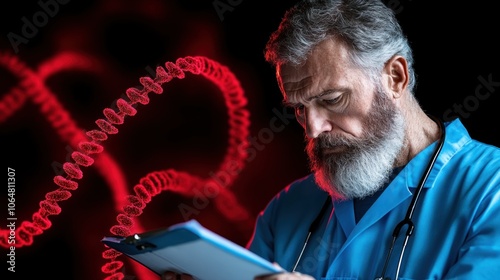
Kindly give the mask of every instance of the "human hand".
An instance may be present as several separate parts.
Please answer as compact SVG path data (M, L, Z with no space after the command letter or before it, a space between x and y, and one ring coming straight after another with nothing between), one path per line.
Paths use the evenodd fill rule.
M161 280L194 280L194 279L191 275L185 274L179 274L171 271L167 271L161 275Z
M291 273L285 272L287 273L281 273L256 277L254 280L315 280L314 278L308 275L303 274L296 272Z

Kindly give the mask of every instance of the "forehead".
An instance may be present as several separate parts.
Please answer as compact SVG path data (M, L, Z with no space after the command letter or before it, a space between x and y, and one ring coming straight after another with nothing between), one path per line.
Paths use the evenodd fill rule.
M350 84L351 86L355 75L361 74L360 70L355 68L350 61L348 47L340 40L333 38L329 38L316 46L308 56L305 63L300 65L283 65L277 69L277 76L280 87L284 95L285 101L299 99L297 95L305 98L304 94L311 95L317 94L328 89L327 87L346 87Z
M295 65L283 64L280 70L283 72L289 72L289 71L302 69L303 70L311 70L315 69L324 64L331 65L348 66L350 65L349 50L347 45L343 41L338 39L334 37L329 37L315 46L307 56L305 63L297 66Z

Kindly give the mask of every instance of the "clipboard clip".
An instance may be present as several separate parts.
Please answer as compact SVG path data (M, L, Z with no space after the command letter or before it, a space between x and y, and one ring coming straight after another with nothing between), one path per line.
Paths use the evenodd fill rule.
M142 239L140 235L138 234L134 234L126 238L124 242L127 244L133 245L139 250L143 250L156 248L157 247L155 244L148 242L142 241Z
M136 244L136 243L141 241L141 236L138 234L134 234L132 235L131 235L127 237L126 237L124 242L127 244Z

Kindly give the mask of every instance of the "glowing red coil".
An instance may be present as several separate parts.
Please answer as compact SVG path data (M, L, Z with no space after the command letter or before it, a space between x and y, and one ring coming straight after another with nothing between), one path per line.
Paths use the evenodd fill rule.
M133 105L137 103L145 105L149 103L148 93L163 94L162 84L177 78L185 78L185 72L201 75L216 84L223 93L229 118L229 145L225 156L216 173L231 170L236 166L240 170L244 167L248 142L249 113L245 108L247 100L238 81L227 67L205 57L192 57L180 58L175 63L169 62L165 63L165 68L157 66L155 78L143 77L139 79L143 89L130 88L125 91L129 101L121 98L116 101L118 111L108 108L103 110L104 118L95 121L99 129L92 130L83 135L54 96L45 87L42 80L50 74L50 67L42 68L41 74L34 73L15 59L5 56L4 64L9 66L22 80L21 85L31 100L39 105L41 111L56 129L62 138L78 149L71 154L73 161L64 163L63 169L67 176L57 175L53 181L60 188L47 193L44 200L40 202L40 210L32 215L32 222L23 222L16 232L18 247L32 244L34 235L42 234L51 224L48 216L60 214L62 210L58 202L69 199L72 191L78 188L77 180L83 178L83 172L80 167L88 167L94 164L104 164L106 158L102 156L104 149L101 143L108 139L108 134L118 134L117 126L123 124L125 116L134 116L137 112ZM141 231L140 225L133 220L140 215L148 202L156 195L166 190L192 195L204 187L209 185L217 191L215 202L219 210L228 218L235 221L245 220L249 214L239 204L228 188L234 180L235 175L229 176L222 186L212 179L202 179L183 172L167 170L149 173L133 188L135 195L127 195L127 202L120 205L122 210L117 217L118 224L111 227L109 232L122 236L129 235L132 230ZM123 274L117 271L123 264L116 260L118 253L110 249L103 251L103 258L111 260L100 269L107 274L111 274L105 279L123 279ZM19 90L13 90L0 104L0 108L7 108L2 115L6 118L21 105L23 98ZM7 246L8 231L0 229L0 245ZM64 69L64 65L55 63L59 69ZM90 156L96 156L96 161ZM107 163L109 169L109 157Z
M228 68L216 62L204 57L188 57L183 59L178 59L175 64L169 62L165 63L166 70L159 66L156 71L157 75L155 79L145 78L139 79L144 89L129 88L126 92L131 101L129 105L136 103L146 104L150 101L147 95L150 91L159 94L164 92L160 84L171 80L172 77L185 78L184 70L196 74L200 74L217 85L224 95L228 109L229 121L229 145L225 156L217 172L225 172L229 167L234 168L235 164L240 169L244 167L244 161L247 155L244 151L248 146L249 113L245 108L247 100L238 81ZM248 213L237 202L236 197L226 188L235 180L234 176L228 176L228 180L222 187L212 179L203 179L186 173L173 170L152 172L142 178L134 188L135 195L129 196L128 203L117 217L118 224L111 227L110 232L115 235L122 236L130 235L134 226L134 218L142 214L143 210L153 197L166 190L191 195L208 184L217 187L216 207L228 218L235 221L248 218ZM115 259L121 254L106 249L103 253L103 258L111 260L101 268L102 272L109 275L104 279L124 279L123 273L117 271L121 263ZM112 122L111 118L122 119L127 112L121 108L119 112L105 111L105 115L109 115L108 120ZM130 108L123 100L119 100L122 108ZM108 128L98 124L102 130L107 130ZM136 232L143 230L135 228Z
M20 80L19 85L7 93L0 101L0 122L6 120L19 109L28 99L39 106L40 111L59 135L62 140L70 145L72 149L77 149L80 144L89 137L82 131L76 124L69 114L59 102L56 97L44 84L47 78L61 71L71 69L78 69L90 71L95 71L96 65L86 57L77 53L64 52L41 64L37 72L30 69L14 55L0 53L0 65L4 66ZM54 177L54 181L60 188L47 194L44 201L40 201L40 209L32 215L32 222L23 222L16 230L16 247L28 246L32 244L34 235L42 234L46 230L51 227L51 223L47 216L60 214L61 210L57 202L67 199L71 196L69 192L78 188L78 183L71 180L83 176L79 166L89 166L93 164L94 160L79 152L73 152L72 157L76 163L64 163L62 167L68 178L58 175ZM114 193L118 210L124 205L119 199L128 194L123 174L114 161L107 153L101 153L95 161L96 167L112 188ZM7 248L11 246L8 242L9 230L0 228L0 246ZM103 152L97 147L89 145L97 152Z

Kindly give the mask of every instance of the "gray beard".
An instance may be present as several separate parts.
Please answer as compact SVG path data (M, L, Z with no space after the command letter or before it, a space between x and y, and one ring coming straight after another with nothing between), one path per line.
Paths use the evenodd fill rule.
M372 110L363 124L365 129L364 137L354 139L341 135L324 134L314 139L308 139L306 151L309 157L311 170L315 173L315 178L318 185L333 196L342 199L364 198L371 195L381 188L388 179L394 167L394 163L403 146L405 130L404 123L404 118L383 93L377 91ZM330 149L341 145L345 149L335 153L325 154L325 149Z

